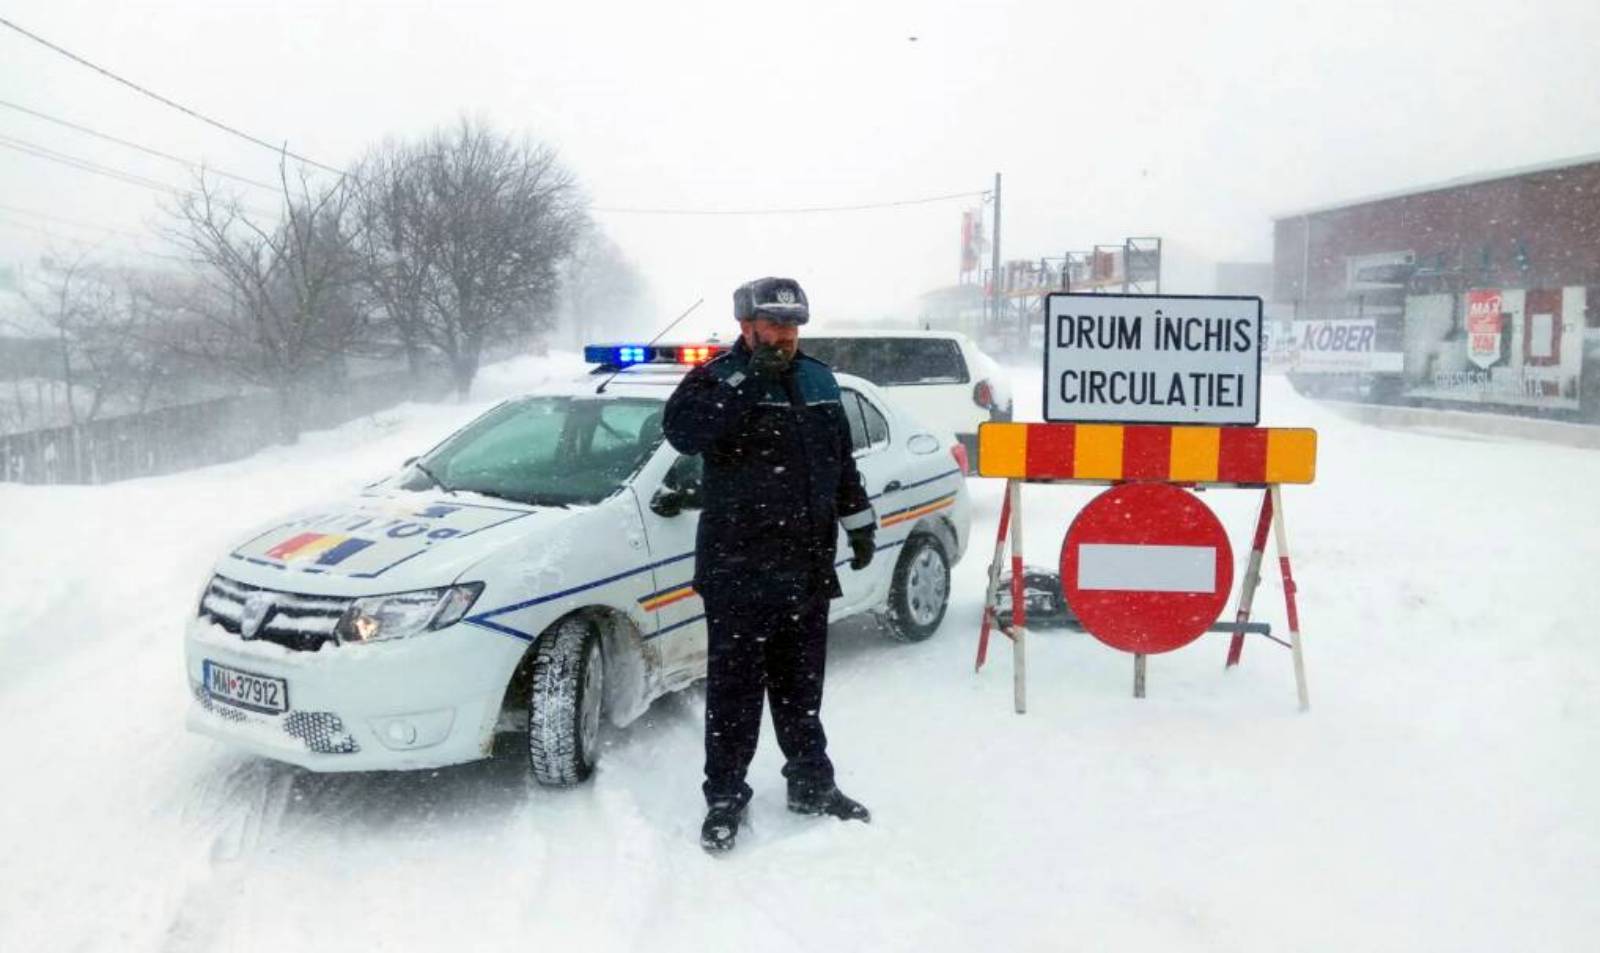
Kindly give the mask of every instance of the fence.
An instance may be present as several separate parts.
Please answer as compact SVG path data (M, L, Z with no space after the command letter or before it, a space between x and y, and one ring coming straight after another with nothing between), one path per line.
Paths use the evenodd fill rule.
M168 473L242 458L276 442L278 435L277 397L271 393L257 393L156 409L144 413L10 435L0 435L0 480L35 484L100 483ZM418 378L406 373L390 373L348 380L338 392L307 392L302 419L317 427L335 426L410 399L438 399L450 388L446 374L434 373Z

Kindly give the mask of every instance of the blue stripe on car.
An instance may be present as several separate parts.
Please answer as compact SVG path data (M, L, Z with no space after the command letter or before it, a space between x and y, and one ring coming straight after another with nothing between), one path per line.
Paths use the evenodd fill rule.
M535 636L494 621L494 617L517 611L609 584L663 566L694 557L693 551L650 563L613 575L507 606L487 611L467 618L466 622L503 633L527 641L533 641Z
M953 475L958 475L963 472L959 469L953 469L934 476L896 488L893 492L901 492L929 484ZM885 495L883 492L869 498L872 499L877 499Z

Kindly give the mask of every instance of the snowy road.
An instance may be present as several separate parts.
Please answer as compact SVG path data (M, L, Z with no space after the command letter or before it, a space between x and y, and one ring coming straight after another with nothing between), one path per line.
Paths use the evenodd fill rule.
M975 481L975 535L942 631L923 645L894 646L860 623L835 629L825 712L842 786L874 809L870 828L787 815L770 732L756 760L751 828L732 856L711 860L698 849L701 694L695 690L663 700L628 730L610 732L601 770L588 786L560 793L536 788L514 758L424 774L324 776L249 758L185 731L180 629L214 556L242 529L275 512L352 490L451 430L478 407L409 405L237 464L104 488L0 487L0 716L8 746L0 815L0 950L264 951L385 949L916 950L1589 950L1600 935L1600 645L1600 452L1364 428L1326 412L1269 380L1263 422L1321 430L1319 482L1286 490L1314 709L1298 715L1287 651L1253 640L1239 669L1224 673L1225 636L1150 660L1150 698L1130 699L1131 663L1083 635L1042 632L1031 643L1031 713L1012 715L1009 659L1003 647L981 676L971 670L984 566L998 508L998 487ZM1051 564L1067 522L1092 489L1030 490L1029 562ZM535 386L553 367L528 360L489 370L482 398ZM1242 544L1255 497L1233 490L1206 494ZM1283 623L1275 579L1257 600L1267 619ZM1032 371L1018 372L1017 394L1038 394Z

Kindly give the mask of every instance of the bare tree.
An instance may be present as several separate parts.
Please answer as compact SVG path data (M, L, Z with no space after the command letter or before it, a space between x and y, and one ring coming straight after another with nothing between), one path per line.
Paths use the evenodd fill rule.
M434 276L435 255L439 247L438 224L430 211L414 147L388 141L370 151L353 175L359 194L357 209L360 223L358 249L360 254L363 280L388 327L405 353L409 370L414 377L421 373L428 341L425 325L429 282Z
M54 356L39 376L58 380L65 395L65 417L73 436L73 479L96 481L92 453L86 452L84 427L107 414L143 412L171 368L167 350L158 343L160 316L141 293L142 274L132 269L105 266L91 259L92 249L67 258L54 256L43 261L38 281L23 294L54 341Z
M244 381L271 389L277 395L280 439L289 444L298 439L307 392L320 376L341 374L345 357L369 330L356 248L360 223L354 212L356 193L348 177L316 186L303 171L293 183L281 167L282 207L276 220L244 207L236 197L220 192L204 173L194 189L178 201L172 238L198 262L214 294L197 303L206 321L193 346Z
M363 221L383 227L381 233L368 235L367 273L377 298L402 337L413 334L447 359L458 396L469 393L486 345L550 328L562 261L568 256L585 220L583 198L571 174L549 146L508 137L477 121L464 119L411 145L384 144L367 157Z

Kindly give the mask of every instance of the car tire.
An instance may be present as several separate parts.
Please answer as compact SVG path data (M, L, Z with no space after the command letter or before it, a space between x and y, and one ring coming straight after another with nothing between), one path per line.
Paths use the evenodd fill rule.
M888 633L893 639L903 642L919 642L925 640L937 630L946 613L950 590L950 565L942 544L933 535L918 533L909 537L899 556L892 576L887 613Z
M528 754L533 775L540 784L553 787L569 787L583 782L592 774L599 755L598 736L604 696L604 662L599 635L590 621L580 616L569 616L544 633L536 646L528 692Z

